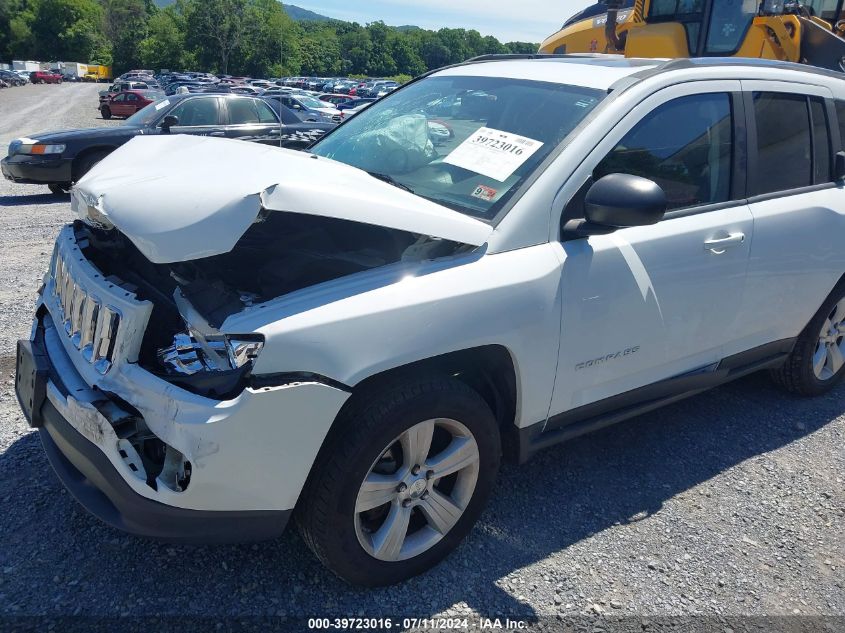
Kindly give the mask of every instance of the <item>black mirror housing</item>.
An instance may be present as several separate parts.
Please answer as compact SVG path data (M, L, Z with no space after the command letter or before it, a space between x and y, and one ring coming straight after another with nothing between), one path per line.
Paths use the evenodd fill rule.
M571 220L565 223L562 231L571 238L608 234L620 228L653 225L663 219L667 208L666 194L658 184L648 179L624 173L614 173L603 177L591 186L583 198L584 220Z
M666 195L662 188L653 181L637 176L621 173L616 173L605 176L599 180L589 189L584 200L585 216L588 222L610 227L619 228L652 225L660 221L665 214L667 207Z
M839 151L835 156L835 177L836 181L840 181L845 180L845 151Z
M173 115L166 115L159 126L164 132L169 133L171 127L179 125L179 118Z

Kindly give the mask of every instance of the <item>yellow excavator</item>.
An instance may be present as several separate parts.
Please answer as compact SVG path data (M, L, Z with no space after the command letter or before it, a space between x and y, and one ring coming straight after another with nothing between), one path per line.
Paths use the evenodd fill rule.
M607 0L590 7L570 18L561 29L543 42L539 52L550 54L575 53L600 53L623 54L627 57L662 58L707 57L747 57L799 62L845 73L845 25L844 0L808 0L802 1L760 0Z

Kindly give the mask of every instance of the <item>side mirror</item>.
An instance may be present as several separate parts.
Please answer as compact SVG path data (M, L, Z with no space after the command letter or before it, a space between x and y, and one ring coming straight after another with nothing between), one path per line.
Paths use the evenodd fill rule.
M179 122L178 116L171 115L166 115L160 124L160 128L166 133L170 133L170 128L174 126L178 126Z
M845 180L845 151L841 151L836 154L835 159L834 168L835 166L835 180L840 181Z
M564 234L576 237L609 234L620 228L651 225L656 224L664 217L667 207L666 195L662 188L651 180L629 174L617 173L607 175L593 184L587 192L584 201L584 219L568 221L563 228Z

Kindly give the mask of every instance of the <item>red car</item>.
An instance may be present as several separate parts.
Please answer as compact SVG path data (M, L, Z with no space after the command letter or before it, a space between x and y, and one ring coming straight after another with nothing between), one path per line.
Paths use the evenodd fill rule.
M128 118L154 101L160 94L155 92L140 90L126 90L116 94L100 106L100 110L101 114L104 119L109 119L113 116Z
M30 80L32 84L45 83L51 83L62 84L62 75L47 71L36 71L30 73Z

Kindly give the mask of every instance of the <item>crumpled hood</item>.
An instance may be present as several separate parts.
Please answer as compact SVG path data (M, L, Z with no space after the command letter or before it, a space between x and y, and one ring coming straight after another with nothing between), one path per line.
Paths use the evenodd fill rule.
M306 153L241 141L182 135L137 136L104 159L74 186L72 198L73 209L84 221L116 226L153 263L175 263L229 252L263 209L288 212L336 218L387 227L477 246L485 242L493 230L490 225L414 195L372 177L357 168Z

